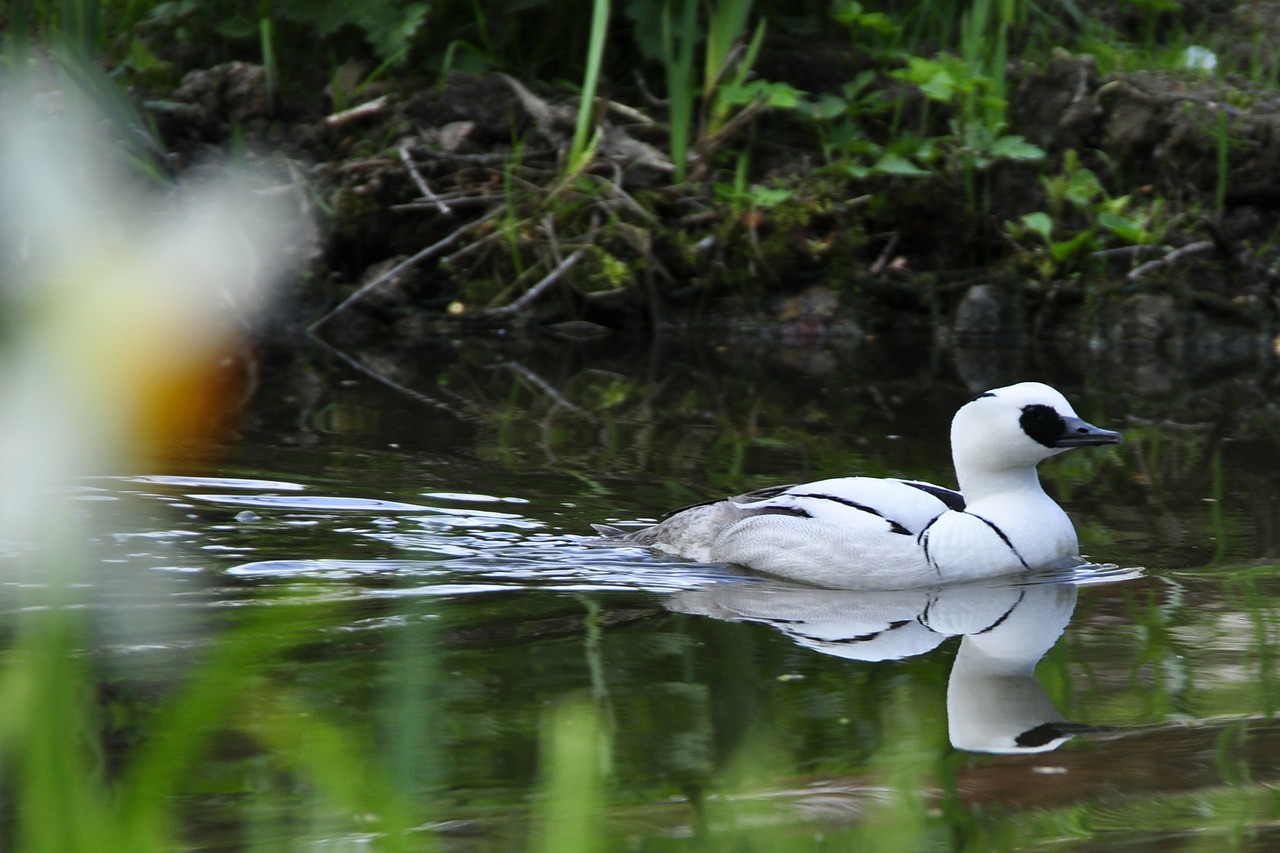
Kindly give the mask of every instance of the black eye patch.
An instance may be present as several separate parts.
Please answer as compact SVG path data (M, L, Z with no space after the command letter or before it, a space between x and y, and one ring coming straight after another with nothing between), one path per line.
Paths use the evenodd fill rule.
M1021 428L1030 438L1047 447L1054 448L1058 439L1062 436L1065 429L1065 425L1062 418L1053 407L1041 404L1024 406L1020 419Z

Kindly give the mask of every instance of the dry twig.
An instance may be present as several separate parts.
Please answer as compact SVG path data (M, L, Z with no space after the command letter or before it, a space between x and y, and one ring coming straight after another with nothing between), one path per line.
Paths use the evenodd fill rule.
M341 111L331 114L325 118L325 123L331 126L337 126L371 115L378 114L387 107L388 97L384 95L375 99Z
M546 276L516 300L508 305L486 310L484 315L492 317L499 317L510 316L522 312L553 284L578 261L588 248L584 246L575 251L561 262Z
M461 419L469 419L473 416L435 398L395 381L362 363L346 353L313 335L313 340L358 372L409 398L436 410L442 411ZM453 395L459 402L470 403L458 395Z
M419 171L406 145L401 145L398 149L399 155L416 186L425 199L433 203L437 210L442 214L448 216L454 213L438 194L434 192Z
M501 213L503 209L500 205L494 208L479 218L460 227L441 240L423 249L359 288L336 306L316 320L308 328L308 332L313 332L326 322L352 304L365 296L368 292L407 269L447 248L462 237L478 228Z
M1205 240L1191 243L1173 250L1159 258L1140 265L1129 272L1126 277L1128 281L1133 282L1156 270L1173 264L1187 256L1212 250L1217 247L1213 240Z
M880 276L884 272L891 260L900 238L900 234L896 231L891 233L890 238L879 256L869 270L872 275Z

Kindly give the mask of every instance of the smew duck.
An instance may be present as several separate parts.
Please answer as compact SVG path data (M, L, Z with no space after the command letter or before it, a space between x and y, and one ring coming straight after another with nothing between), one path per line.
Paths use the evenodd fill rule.
M753 622L770 626L804 648L849 660L872 661L899 660L931 651L953 635L962 637L946 688L949 741L958 749L997 753L1048 752L1075 735L1101 731L1098 727L1066 721L1034 674L1037 664L1067 627L1078 595L1073 583L1034 583L1018 577L972 583L897 590L831 590L780 580L716 583L679 592L662 600L667 609L733 622ZM1122 573L1106 579L1120 580L1133 575Z
M642 546L700 562L738 564L757 571L827 587L889 589L968 580L1079 563L1078 540L1070 519L1040 486L1036 464L1071 448L1120 443L1121 434L1084 422L1058 390L1039 382L1025 382L985 392L961 407L952 420L950 438L959 491L913 480L851 477L763 489L678 510L655 525L630 532L606 525L595 525L608 544Z

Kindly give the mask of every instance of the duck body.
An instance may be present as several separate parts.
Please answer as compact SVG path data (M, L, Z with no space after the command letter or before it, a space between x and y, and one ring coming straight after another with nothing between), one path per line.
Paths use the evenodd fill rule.
M1061 508L1041 489L1035 464L1073 447L1118 443L1121 435L1083 422L1060 393L1042 383L1022 383L986 392L961 408L952 421L951 443L960 491L912 480L850 477L765 489L685 508L652 526L628 533L612 528L597 528L617 544L639 545L692 560L738 564L760 572L829 587L887 589L971 580L1078 562L1078 542L1073 525Z

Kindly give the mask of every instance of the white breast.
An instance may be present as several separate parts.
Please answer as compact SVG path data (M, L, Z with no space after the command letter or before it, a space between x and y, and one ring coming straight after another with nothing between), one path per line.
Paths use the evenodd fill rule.
M950 580L960 580L1046 567L1065 557L1074 557L1078 552L1078 544L1074 528L1065 513L1046 494L1038 490L994 496L967 507L964 512L949 512L939 517L919 538L926 560L940 575Z

